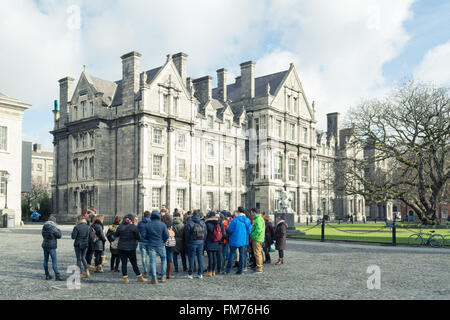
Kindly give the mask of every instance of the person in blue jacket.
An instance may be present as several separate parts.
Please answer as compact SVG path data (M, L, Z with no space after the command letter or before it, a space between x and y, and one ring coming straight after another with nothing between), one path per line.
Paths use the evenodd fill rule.
M169 233L166 224L161 221L161 215L157 210L153 210L150 218L151 221L145 225L144 239L148 244L150 255L150 267L152 280L151 281L152 284L157 284L158 282L156 272L156 255L159 254L161 261L161 282L166 282L167 261L166 258L166 249L165 245L167 240L169 237Z
M150 216L151 218L151 214L149 211L145 211L143 219L138 223L138 229L140 233L141 237L141 241L139 243L139 248L141 256L142 263L144 271L144 276L149 276L149 266L147 262L147 254L149 258L150 256L150 248L147 241L145 241L145 228L147 224L151 221Z
M245 216L244 210L238 210L235 218L231 221L227 231L229 238L230 254L226 270L226 274L229 275L231 271L237 248L239 251L239 262L237 274L240 275L243 273L245 254L245 249L249 242L249 237L251 233L251 223L249 219Z

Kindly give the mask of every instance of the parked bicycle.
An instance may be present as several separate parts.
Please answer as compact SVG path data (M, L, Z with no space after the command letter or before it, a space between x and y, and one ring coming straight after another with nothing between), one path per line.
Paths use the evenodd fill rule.
M408 244L412 246L416 246L417 247L423 245L434 247L443 247L445 242L444 237L440 234L435 233L434 229L428 233L423 231L421 228L420 231L421 232L410 235L408 239Z

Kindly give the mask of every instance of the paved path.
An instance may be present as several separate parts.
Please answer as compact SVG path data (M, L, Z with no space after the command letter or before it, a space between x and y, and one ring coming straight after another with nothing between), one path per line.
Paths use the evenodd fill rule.
M264 273L260 275L254 275L249 272L241 276L233 275L228 277L221 275L211 278L188 280L185 273L177 273L175 279L163 284L155 285L136 283L132 269L129 265L130 285L122 284L120 274L107 272L103 274L94 274L89 280L83 281L80 290L68 290L63 282L47 281L43 280L41 238L39 225L27 225L20 229L0 229L0 299L232 299L368 299L450 299L450 251L446 249L395 247L333 243L299 240L288 240L286 256L286 264L282 266L266 265ZM63 239L58 242L58 255L60 271L64 274L68 266L75 264L72 241L70 237L71 226L63 226ZM381 273L381 288L372 290L367 289L368 274L366 269L371 265L379 266ZM276 261L276 253L271 256Z

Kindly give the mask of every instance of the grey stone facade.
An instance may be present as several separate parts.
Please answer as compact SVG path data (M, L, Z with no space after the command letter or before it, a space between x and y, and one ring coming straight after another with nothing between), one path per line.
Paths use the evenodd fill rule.
M54 110L55 120L54 130L55 176L53 188L54 211L69 221L91 206L100 213L111 216L138 213L166 205L170 211L178 207L186 210L200 208L205 212L210 209L233 210L238 206L257 207L264 212L273 213L277 206L277 198L282 188L290 192L297 221L315 220L325 212L331 216L349 214L348 199L334 192L333 179L333 165L337 154L346 149L345 143L339 143L338 113L329 115L328 133L317 132L314 105L310 106L293 64L287 70L261 77L255 78L255 63L251 61L241 64L241 74L233 84L227 84L227 69L217 69L217 88L213 88L211 75L195 79L187 77L187 54L168 55L164 65L144 72L140 71L140 53L132 52L122 56L123 79L113 82L93 77L84 70L75 86L74 79L68 77L60 80L60 110ZM364 215L364 209L357 214ZM319 216L317 209L322 209Z

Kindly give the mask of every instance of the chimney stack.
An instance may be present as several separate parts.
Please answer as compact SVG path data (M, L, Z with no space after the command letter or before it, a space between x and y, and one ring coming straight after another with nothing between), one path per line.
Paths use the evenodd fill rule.
M203 104L212 99L212 77L210 76L204 76L206 77L199 78L194 80L193 83L196 97L197 97L202 104Z
M37 143L33 144L33 151L36 152L40 152L41 150L41 144Z
M127 54L126 54L121 57L122 61L123 76L122 77L122 105L125 109L130 108L134 109L134 104L135 94L138 93L140 84L140 60L141 54L137 52L133 51Z
M187 59L188 55L186 53L180 52L172 56L172 59L183 81L183 83L186 83L187 75Z
M251 61L250 61L240 64L241 70L241 99L249 99L254 98L255 94L255 80L254 76L255 66L255 62Z
M339 116L340 114L336 112L337 113L328 113L327 116L327 135L330 136L334 136L336 144L335 148L336 147L340 145L340 137L339 139L340 134L339 121Z
M224 102L228 101L227 100L227 86L226 81L227 71L228 70L223 68L216 71L217 73L218 99Z
M66 123L68 120L68 103L71 101L73 92L74 80L74 79L70 77L66 77L64 78L59 80L60 92L60 106L59 111L60 109L60 115L62 124Z

